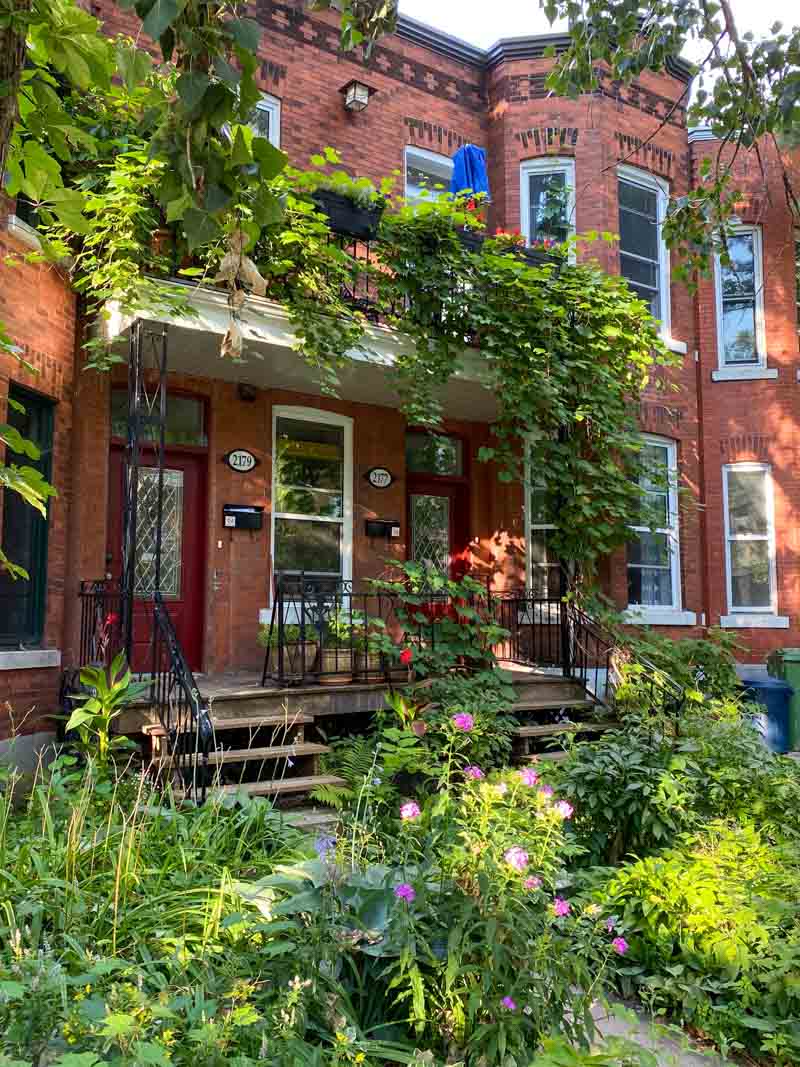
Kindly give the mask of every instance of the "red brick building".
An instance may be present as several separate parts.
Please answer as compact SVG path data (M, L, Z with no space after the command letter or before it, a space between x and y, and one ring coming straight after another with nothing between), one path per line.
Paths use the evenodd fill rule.
M800 400L794 234L773 157L766 184L752 155L741 153L736 165L744 193L733 251L738 272L717 270L693 295L670 279L670 258L658 230L669 199L685 194L701 160L717 150L705 131L687 130L684 105L689 71L680 61L627 87L606 79L597 93L570 101L545 95L546 49L560 37L515 38L483 51L407 19L376 48L368 71L351 57L340 56L335 22L296 6L264 0L256 8L264 31L259 75L268 134L298 165L327 143L338 148L347 170L376 180L396 170L409 196L424 182L448 181L453 153L466 142L486 149L492 193L491 224L535 235L544 191L553 184L570 190L564 228L621 233L620 244L589 249L611 272L622 272L651 304L669 345L683 357L674 392L647 394L641 404L641 425L656 458L675 473L676 490L663 495L664 525L657 533L645 530L607 565L607 586L621 609L678 637L714 625L735 629L753 662L778 645L800 644L800 479L794 472ZM458 381L447 391L445 439L433 453L400 414L384 368L398 339L376 326L370 339L381 360L366 359L344 374L340 401L319 396L311 374L292 350L292 332L283 308L267 300L249 300L244 333L264 358L233 366L217 355L227 316L224 293L207 288L196 292L197 320L169 323L169 409L166 485L171 531L165 565L173 615L191 667L209 674L260 665L256 628L270 608L275 571L307 568L311 552L324 572L359 580L382 572L386 555L462 561L499 587L548 581L547 528L521 490L502 485L476 454L488 436L493 401L476 382ZM58 490L46 523L24 517L7 499L1 520L4 546L33 571L30 584L0 578L0 701L9 701L19 719L34 705L26 730L55 706L60 672L80 656L79 582L119 573L125 383L83 371L77 301L55 267L2 267L0 318L39 374L29 376L14 359L0 355L0 418L8 397L22 399L27 409L25 429L41 442L45 466ZM333 504L302 514L288 509L279 454L305 455ZM344 110L340 88L354 76L367 80L374 93L360 114ZM133 18L103 0L90 5L109 33L136 31ZM261 529L245 530L225 526L224 504L264 509ZM12 212L2 230L3 251L23 250L36 237ZM240 449L254 457L250 470L232 469L226 457ZM392 473L389 487L372 484L367 474L378 466ZM368 533L366 520L387 520L389 538ZM147 494L153 482L145 469L140 490ZM147 585L146 545L140 578Z

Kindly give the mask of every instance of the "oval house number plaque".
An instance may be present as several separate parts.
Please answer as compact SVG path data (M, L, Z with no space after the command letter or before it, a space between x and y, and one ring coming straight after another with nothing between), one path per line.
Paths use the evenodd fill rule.
M231 470L241 473L247 473L256 467L259 461L253 453L245 449L235 449L226 454L225 461Z
M388 469L381 467L374 467L367 472L367 478L370 485L375 488L387 488L393 483L394 479L392 474Z

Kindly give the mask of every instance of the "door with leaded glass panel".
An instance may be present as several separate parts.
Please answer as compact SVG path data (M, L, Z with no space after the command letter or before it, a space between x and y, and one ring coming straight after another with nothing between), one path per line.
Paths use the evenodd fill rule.
M408 559L457 580L469 569L468 524L469 483L466 474L466 458L464 443L460 438L443 434L433 435L420 430L409 430L406 436L406 450L408 505Z
M206 507L205 488L206 456L192 453L181 454L167 451L164 464L161 527L161 561L160 588L190 668L197 671L201 668L205 569ZM138 512L134 575L133 670L148 670L152 634L153 596L156 586L156 554L158 531L158 472L152 453L145 452L138 473ZM108 556L110 573L116 578L121 574L122 514L124 471L124 452L114 447L111 457L110 515Z

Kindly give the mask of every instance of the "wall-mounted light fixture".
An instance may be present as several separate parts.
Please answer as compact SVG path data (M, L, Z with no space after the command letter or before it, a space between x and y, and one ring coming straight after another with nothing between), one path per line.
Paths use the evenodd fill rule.
M368 105L370 98L377 90L360 81L353 79L344 85L340 90L344 98L344 105L347 110L353 112L359 112L364 110Z

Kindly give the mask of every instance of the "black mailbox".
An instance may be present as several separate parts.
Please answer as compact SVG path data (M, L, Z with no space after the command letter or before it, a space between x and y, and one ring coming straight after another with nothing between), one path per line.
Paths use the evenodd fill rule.
M255 506L231 504L224 504L223 509L223 524L226 529L261 530L263 525L263 514L264 508L260 506Z
M401 533L400 524L397 520L366 519L366 536L372 538L381 538L390 539L399 538Z

